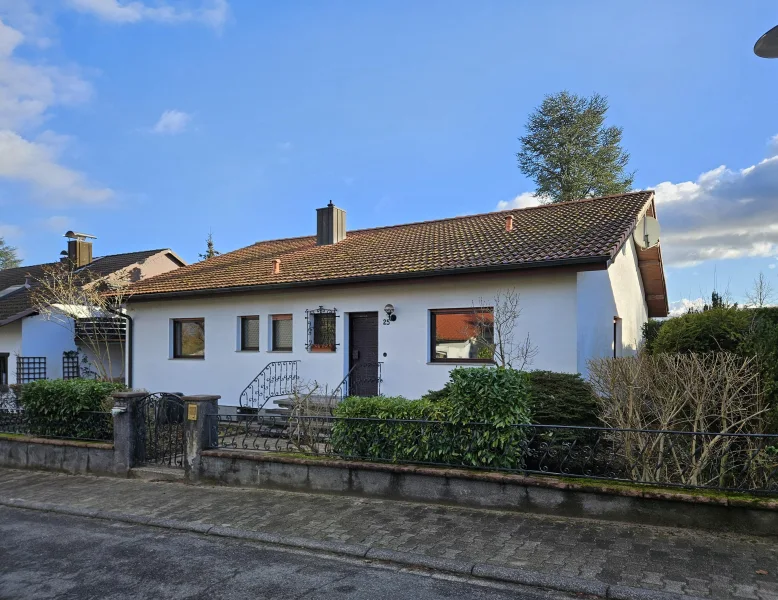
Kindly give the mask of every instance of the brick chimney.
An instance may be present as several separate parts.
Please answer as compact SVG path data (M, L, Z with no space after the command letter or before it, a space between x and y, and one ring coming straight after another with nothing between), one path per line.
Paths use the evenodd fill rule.
M512 215L506 215L505 220L505 228L506 232L508 232L512 231L513 227L513 223L514 219Z
M97 238L92 235L71 231L67 231L64 237L68 238L67 256L67 260L73 269L78 269L92 262L93 261L92 246L92 240Z
M280 273L281 263L280 259L273 259L272 264L272 274L278 274Z
M324 208L317 209L317 245L325 245L334 244L346 238L346 211L338 208L330 201L328 205Z

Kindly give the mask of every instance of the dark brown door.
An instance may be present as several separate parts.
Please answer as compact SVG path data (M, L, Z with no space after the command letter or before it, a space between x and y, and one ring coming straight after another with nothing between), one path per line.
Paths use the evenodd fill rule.
M368 312L364 313L349 313L349 348L350 354L349 369L350 373L348 395L365 396L374 396L379 394L379 374L378 337L378 312Z
M9 384L8 377L8 360L9 354L5 353L0 353L0 389Z

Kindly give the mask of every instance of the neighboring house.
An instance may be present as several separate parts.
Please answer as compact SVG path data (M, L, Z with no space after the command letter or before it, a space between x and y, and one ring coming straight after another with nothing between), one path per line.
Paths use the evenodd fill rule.
M380 393L414 398L443 386L454 366L489 363L475 341L474 322L489 322L496 292L514 289L519 293L522 311L517 330L522 337L528 333L538 350L531 368L586 373L588 359L633 353L640 341L642 324L649 318L667 315L665 283L659 245L641 251L632 236L643 216L655 216L654 192L642 191L623 195L379 228L345 231L345 211L331 205L318 210L316 235L262 242L134 284L127 308L134 321L134 346L131 352L136 386L155 391L219 394L223 405L237 405L242 391L269 362L297 360L300 380L336 388L353 367L360 373L347 391L362 395ZM283 371L270 374L256 383L270 388Z
M176 269L187 264L169 249L151 250L110 255L92 258L92 236L69 232L64 235L69 238L68 247L60 263L52 263L0 270L0 386L31 381L37 379L51 379L76 376L82 368L74 354L78 349L75 331L82 333L95 325L94 319L78 319L79 307L70 307L74 320L68 316L55 320L39 314L34 305L33 296L36 287L58 264L89 275L91 281L110 281L112 277L120 276L134 283L147 277ZM112 363L113 377L121 378L125 359L122 355L125 333L124 319L107 319L114 322L111 338L106 338L109 342L108 350L114 359Z

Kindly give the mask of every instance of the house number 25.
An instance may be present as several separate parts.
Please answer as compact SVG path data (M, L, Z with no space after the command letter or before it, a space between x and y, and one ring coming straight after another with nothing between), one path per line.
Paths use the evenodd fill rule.
M383 321L383 325L389 325L391 322L392 321L388 318L384 318Z

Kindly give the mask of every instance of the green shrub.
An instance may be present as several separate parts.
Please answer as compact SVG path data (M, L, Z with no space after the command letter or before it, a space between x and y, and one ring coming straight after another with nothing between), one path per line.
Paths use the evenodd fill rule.
M771 408L769 413L766 417L766 433L778 433L778 308L760 308L751 310L752 318L750 325L739 348L739 353L758 357L761 376L766 401Z
M691 313L670 319L663 324L652 343L653 353L698 353L722 351L737 352L751 321L751 311L730 307L728 308L715 308L701 312Z
M339 420L334 424L331 434L331 442L334 450L345 457L396 462L428 462L440 454L436 450L435 426L425 427L417 423L405 423L401 421L440 421L446 418L439 405L423 400L408 400L402 397L347 397L334 410L334 416L349 420Z
M450 374L449 394L447 402L449 410L449 419L456 423L487 422L501 427L514 424L529 423L529 387L526 373L509 368L497 367L478 367L474 368L455 368Z
M533 371L528 374L530 385L530 407L532 415L532 423L539 424L579 426L600 426L597 403L591 386L578 374L561 373L549 371Z
M444 387L439 390L429 390L422 398L423 400L427 400L431 402L443 402L447 401L450 394L450 382L447 382Z
M655 319L649 319L642 325L642 334L645 351L651 354L654 352L654 343L662 327L666 321L663 321Z
M520 465L524 432L513 425L529 422L528 396L529 392L526 374L503 368L482 367L452 371L446 394L435 394L435 399L408 400L398 397L347 398L335 409L335 416L345 418L332 426L332 448L342 456L397 462L432 462L472 466L515 467Z
M112 434L111 421L99 415L89 415L83 413L107 411L110 406L110 393L124 388L121 384L82 379L72 380L41 380L22 385L20 403L25 411L23 412L29 434L53 437L67 437L89 439L108 439Z

